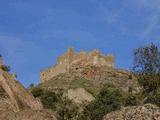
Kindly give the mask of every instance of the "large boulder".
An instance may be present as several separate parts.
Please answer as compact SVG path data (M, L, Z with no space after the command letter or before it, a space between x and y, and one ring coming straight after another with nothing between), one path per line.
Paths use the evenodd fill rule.
M122 109L118 111L112 112L106 115L103 120L160 120L160 108L154 105L150 104L146 104L142 106L137 106L122 108Z
M72 101L78 104L82 104L86 103L86 104L94 100L95 99L92 94L91 94L88 92L83 88L79 88L75 89L69 89L67 93L67 97L71 100L74 100Z

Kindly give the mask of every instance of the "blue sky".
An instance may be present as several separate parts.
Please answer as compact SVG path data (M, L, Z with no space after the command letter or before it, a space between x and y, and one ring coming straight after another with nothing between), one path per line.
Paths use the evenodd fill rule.
M147 44L151 42L155 43L159 43L160 37L160 0L0 0L0 52L3 56L6 64L10 65L13 72L17 73L19 79L26 87L31 83L37 84L39 81L39 74L40 70L56 63L56 58L65 52L68 47L74 47L76 51L83 49L87 51L97 48L101 50L105 54L113 53L116 57L116 67L121 68L130 69L132 65L132 55L133 49Z

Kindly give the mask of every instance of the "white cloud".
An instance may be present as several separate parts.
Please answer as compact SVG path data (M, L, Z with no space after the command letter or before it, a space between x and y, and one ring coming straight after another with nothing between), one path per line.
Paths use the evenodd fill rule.
M158 26L159 20L160 19L159 15L154 15L150 17L147 25L142 34L144 38L145 38L149 37L156 28Z
M137 3L135 4L143 9L144 8L148 8L154 10L160 10L160 0L133 0L135 1L131 0L130 1L134 2L132 3Z
M160 34L156 31L159 29L159 25L158 25L160 22L160 0L133 0L135 1L131 0L130 1L133 6L134 4L135 9L139 9L140 10L139 12L145 13L144 19L145 25L142 32L140 33L143 39L158 39L154 36L158 36L157 33Z

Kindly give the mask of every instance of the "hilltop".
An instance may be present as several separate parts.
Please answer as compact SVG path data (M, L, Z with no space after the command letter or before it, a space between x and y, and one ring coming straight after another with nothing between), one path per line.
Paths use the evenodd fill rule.
M135 75L132 72L125 70L115 68L115 62L114 64L115 59L114 56L103 55L100 51L96 50L89 52L85 52L75 53L72 49L68 49L66 53L58 58L58 64L54 65L48 69L41 71L41 77L40 75L41 80L39 85L37 87L42 90L45 91L55 92L59 94L60 92L62 95L62 99L64 99L71 100L73 105L78 107L79 111L81 111L90 103L95 100L100 91L105 85L109 85L114 86L125 94L127 95L130 90L133 94L137 94L140 90L140 88L137 80ZM55 71L59 68L62 68L57 71ZM57 109L54 110L57 111ZM76 57L79 56L81 57Z
M40 76L41 83L42 83L49 80L53 77L60 74L60 73L64 73L69 72L74 69L79 70L77 69L83 68L90 65L91 66L96 66L100 67L102 66L106 66L110 68L114 68L115 66L115 59L114 55L103 55L100 51L96 49L90 52L80 51L79 53L75 52L72 48L69 48L66 53L65 53L57 59L57 64L52 66L49 68L41 71Z
M133 92L137 92L139 91L139 87L136 78L132 72L125 70L115 68L115 57L112 55L104 55L98 50L94 50L90 52L81 51L80 53L75 53L73 49L69 48L66 53L58 58L58 63L52 67L48 69L44 70L41 71L40 82L40 86L47 89L53 89L59 88L64 89L83 88L90 92L94 94L98 93L98 91L103 85L108 84L112 84L126 92L131 88L132 88Z

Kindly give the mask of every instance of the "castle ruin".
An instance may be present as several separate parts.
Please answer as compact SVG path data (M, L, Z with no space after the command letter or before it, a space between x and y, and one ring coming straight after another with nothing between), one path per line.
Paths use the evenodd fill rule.
M69 48L67 52L63 55L58 58L57 63L57 64L45 70L42 70L40 74L40 82L43 83L46 81L50 80L53 77L61 73L69 72L72 68L74 66L80 67L84 67L89 65L91 66L95 66L99 67L102 66L106 66L110 68L115 68L115 59L114 55L105 55L101 54L99 50L94 50L90 52L80 51L79 53L73 52L75 51L71 48Z

